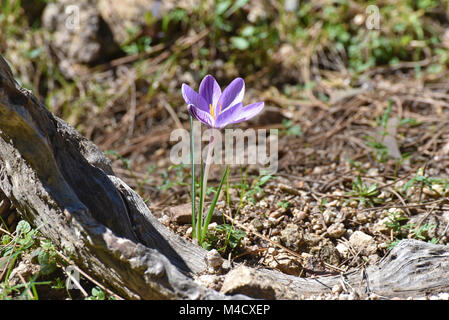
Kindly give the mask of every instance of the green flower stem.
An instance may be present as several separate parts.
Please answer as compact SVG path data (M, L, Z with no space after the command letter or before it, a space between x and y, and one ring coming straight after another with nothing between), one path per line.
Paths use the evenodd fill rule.
M192 238L195 233L194 230L195 230L195 226L196 202L195 191L196 187L195 182L196 184L195 177L194 148L194 137L193 122L193 118L190 114L190 152L191 174L191 190L192 212L191 210L192 218Z
M197 223L197 237L198 241L200 241L202 232L201 231L202 225L202 221L204 206L204 198L206 194L207 181L210 165L212 161L212 154L214 147L214 136L212 135L209 142L207 155L206 158L206 162L204 166L204 169L202 182L200 194L200 199L198 216Z
M199 199L199 206L197 216L197 220L197 224L195 229L191 228L196 231L194 231L195 236L198 240L199 242L199 237L201 226L201 225L198 221L200 221L200 217L202 210L204 196L203 191L203 186L202 188L203 183L204 171L203 165L203 161L201 158L200 169L200 175L199 186L200 190Z

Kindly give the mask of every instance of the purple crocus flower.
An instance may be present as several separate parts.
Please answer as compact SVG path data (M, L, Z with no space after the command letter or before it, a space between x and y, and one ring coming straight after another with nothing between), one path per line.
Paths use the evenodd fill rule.
M211 128L221 129L228 125L245 121L250 119L260 113L264 106L264 102L259 102L244 106L242 104L245 88L245 84L243 78L237 78L233 80L223 92L213 76L207 75L201 82L199 89L199 94L186 84L182 84L182 94L188 106L188 110L191 115Z

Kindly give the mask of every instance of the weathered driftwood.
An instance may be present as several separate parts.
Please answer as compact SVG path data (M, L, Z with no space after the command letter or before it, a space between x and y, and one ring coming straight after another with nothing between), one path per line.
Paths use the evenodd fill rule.
M367 268L337 276L323 276L315 278L300 278L268 270L254 270L241 266L231 271L223 286L223 290L228 293L238 293L270 299L298 299L312 295L316 296L325 293L331 293L334 286L339 285L348 292L352 292L361 298L369 297L374 294L381 298L393 298L422 297L432 293L447 292L449 288L449 247L442 245L433 245L425 242L414 240L403 240L378 263Z
M40 226L40 231L60 248L71 254L71 258L79 267L125 298L134 299L206 299L243 298L242 294L231 296L202 287L192 280L192 275L204 272L207 267L205 263L206 250L177 236L157 221L140 197L122 181L114 175L107 159L96 146L81 136L70 126L50 113L29 91L22 88L16 83L6 61L0 55L0 188L15 206L23 217L36 226ZM304 279L286 275L275 271L238 268L230 272L225 281L224 290L228 295L242 293L254 298L277 298L292 299L325 292L344 279L348 286L362 295L371 292L387 297L417 295L449 289L449 248L415 241L404 241L378 264L361 272L338 276ZM240 284L234 279L238 272Z
M41 232L58 246L71 253L71 257L79 266L126 298L162 299L177 298L224 298L222 294L207 290L195 284L188 274L205 270L204 250L198 246L188 245L185 240L169 232L153 217L140 198L117 178L107 176L113 174L107 160L97 147L82 137L71 127L63 121L55 117L28 91L17 85L6 62L0 56L0 187L24 218L40 228Z

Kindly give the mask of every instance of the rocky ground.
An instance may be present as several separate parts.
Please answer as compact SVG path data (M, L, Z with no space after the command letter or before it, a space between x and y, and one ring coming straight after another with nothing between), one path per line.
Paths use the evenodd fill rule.
M237 215L239 200L239 189L232 189L234 198L229 207L224 197L218 210L225 218L228 224L234 222L235 227L246 233L239 246L232 250L223 250L225 259L250 265L275 269L290 274L305 277L343 272L365 267L378 261L402 238L413 238L436 243L447 243L449 219L446 194L448 153L447 132L443 127L446 120L437 120L427 106L402 101L399 93L395 96L401 108L402 118L416 119L413 125L407 124L387 128L395 133L384 136L392 141L385 151L388 159L379 159L379 151L365 144L366 137L376 135L376 117L382 118L383 107L376 116L374 98L384 95L392 96L391 92L375 90L351 98L334 107L335 118L322 121L314 127L306 127L315 119L320 119L311 109L304 112L303 120L299 122L304 133L298 137L287 134L281 138L281 165L278 172L258 188L259 176L254 177L244 198L244 204ZM152 212L160 212L160 220L185 237L189 237L189 227L190 207L188 203L188 189L179 187L179 194L184 194L185 201L176 196L162 206L155 206ZM218 250L223 249L223 234L215 229L217 224L211 224L211 233L217 235ZM334 294L323 298L355 299L343 293L340 298L341 288L332 288ZM215 287L220 287L219 277L201 276L200 281L209 281ZM396 159L389 155L395 152L405 153L406 149L409 156ZM390 115L396 124L401 122L394 110ZM237 169L233 180L239 181L239 174ZM372 101L367 106L363 101Z

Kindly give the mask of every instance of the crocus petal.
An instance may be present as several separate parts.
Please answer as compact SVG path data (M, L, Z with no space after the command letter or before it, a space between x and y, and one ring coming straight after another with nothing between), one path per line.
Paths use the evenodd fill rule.
M189 104L188 106L188 110L191 115L196 119L202 122L208 126L211 127L213 127L215 122L213 118L209 113L209 112L204 111L192 104Z
M223 111L218 115L214 125L215 128L221 129L239 119L241 113L243 108L243 104L241 102L230 107Z
M191 87L186 84L182 83L182 93L183 97L187 104L193 105L198 108L206 112L209 112L209 105L203 97L194 91Z
M250 119L257 115L263 110L264 106L264 102L258 102L246 106L241 109L239 113L238 118L234 121L231 123L237 123L249 120Z
M219 85L213 76L209 75L207 75L202 81L199 88L199 93L205 100L208 105L211 104L212 106L216 106L219 99L222 93Z
M223 92L218 101L218 105L221 105L222 111L237 104L242 102L245 90L245 84L243 79L241 78L235 78L237 79L233 80Z

